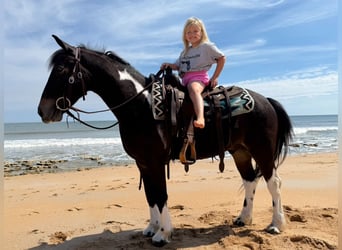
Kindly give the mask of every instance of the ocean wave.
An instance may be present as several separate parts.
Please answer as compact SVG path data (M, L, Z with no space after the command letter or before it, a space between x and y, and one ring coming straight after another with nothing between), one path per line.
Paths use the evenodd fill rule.
M325 127L296 127L293 129L295 134L295 135L299 135L306 134L313 132L337 132L338 128L337 126L327 126Z
M6 149L29 148L36 148L57 147L80 146L103 145L108 145L106 144L114 145L121 144L121 139L119 138L73 138L69 139L47 139L13 140L5 140L4 143L4 148Z

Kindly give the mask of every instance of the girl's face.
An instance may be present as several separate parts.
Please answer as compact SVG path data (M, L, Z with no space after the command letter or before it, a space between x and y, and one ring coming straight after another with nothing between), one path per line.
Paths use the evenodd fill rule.
M185 35L186 40L194 47L198 46L200 44L202 36L201 28L194 24L192 24L186 28Z

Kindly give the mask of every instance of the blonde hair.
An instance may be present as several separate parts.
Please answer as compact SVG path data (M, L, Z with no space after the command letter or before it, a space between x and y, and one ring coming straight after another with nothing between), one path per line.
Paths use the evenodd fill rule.
M190 17L186 22L184 26L182 39L183 41L184 47L183 54L186 54L189 48L190 48L190 44L186 39L186 30L192 25L196 25L201 31L202 35L200 43L207 42L209 42L210 41L204 24L203 21L198 18L194 17Z

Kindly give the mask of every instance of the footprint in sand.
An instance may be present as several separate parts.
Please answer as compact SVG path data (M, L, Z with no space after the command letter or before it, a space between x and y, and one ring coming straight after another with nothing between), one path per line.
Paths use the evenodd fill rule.
M110 209L115 207L120 208L124 207L123 206L118 204L111 204L106 207L104 208Z
M299 222L303 223L307 222L307 221L303 215L299 214L294 214L289 216L289 220L292 222Z
M170 209L175 210L183 210L186 208L182 205L176 205L171 207L170 208Z
M303 223L307 222L307 220L302 212L301 212L297 209L295 209L290 206L284 205L283 208L288 217L291 222L299 222Z
M64 242L67 238L68 237L66 233L60 232L55 232L54 234L50 235L50 242L54 244L58 244Z
M80 211L84 209L78 207L74 207L74 208L67 209L67 211L71 212L76 211Z
M322 217L327 218L334 218L334 216L329 214L322 214Z
M32 230L28 233L33 234L42 234L45 232L38 229L34 229Z
M108 190L112 190L123 189L127 187L125 185L130 184L128 183L124 183L126 184L119 185L118 186L109 188Z
M40 214L38 211L31 211L31 212L26 215L30 216Z
M324 240L314 238L302 235L298 235L294 236L291 236L289 241L297 243L300 242L304 244L304 245L308 245L310 249L335 249L337 248Z
M211 211L201 215L198 219L200 222L205 224L212 225L217 225L226 224L228 220L228 215L226 211Z
M58 193L54 193L49 197L56 197L60 195Z
M105 222L102 224L107 225L117 224L122 225L134 226L134 224L131 224L127 222L123 222L110 220L110 221Z

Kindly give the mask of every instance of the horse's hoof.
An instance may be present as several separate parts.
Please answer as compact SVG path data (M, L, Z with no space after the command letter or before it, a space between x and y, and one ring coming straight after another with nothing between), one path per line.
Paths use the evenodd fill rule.
M241 227L245 226L245 223L239 218L237 218L237 219L233 221L233 224L239 227Z
M273 234L280 234L281 233L279 229L276 227L272 225L270 225L266 230L268 233Z
M152 232L148 232L145 234L143 234L144 236L149 238L154 236L156 234Z
M165 240L157 241L153 241L152 239L152 245L154 245L156 247L162 247L164 246L169 242Z
M168 243L169 243L172 237L172 232L171 232L167 234L166 235L164 231L160 231L156 233L152 239L152 244L157 247L162 247Z

